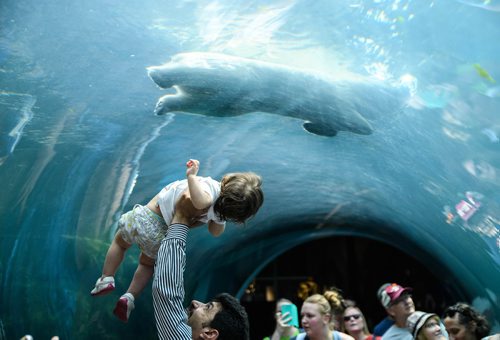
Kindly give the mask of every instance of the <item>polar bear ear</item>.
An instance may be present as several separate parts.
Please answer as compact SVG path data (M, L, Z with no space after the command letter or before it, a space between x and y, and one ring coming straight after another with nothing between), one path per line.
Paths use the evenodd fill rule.
M313 134L323 136L332 137L336 135L338 131L332 128L325 126L321 124L313 123L308 121L303 124L303 128L307 131Z

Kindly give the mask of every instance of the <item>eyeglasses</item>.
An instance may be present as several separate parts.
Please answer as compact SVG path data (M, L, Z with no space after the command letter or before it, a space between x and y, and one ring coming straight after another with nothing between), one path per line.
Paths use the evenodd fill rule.
M352 314L354 315L345 316L343 317L344 321L348 322L346 321L348 321L352 318L355 318L353 319L357 320L362 316L359 314Z

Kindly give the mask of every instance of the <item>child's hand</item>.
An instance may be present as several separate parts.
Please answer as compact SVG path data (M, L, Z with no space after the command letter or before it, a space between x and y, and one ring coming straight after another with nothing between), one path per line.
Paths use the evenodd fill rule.
M190 159L186 164L187 168L186 172L186 176L193 175L197 175L199 168L199 162L198 160Z

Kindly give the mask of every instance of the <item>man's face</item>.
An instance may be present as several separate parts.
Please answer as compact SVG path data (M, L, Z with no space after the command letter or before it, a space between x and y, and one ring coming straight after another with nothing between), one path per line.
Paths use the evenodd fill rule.
M389 308L389 313L396 321L401 323L405 323L409 315L415 311L415 307L412 299L410 294L404 293L402 295L392 302Z
M210 324L214 317L221 309L221 304L218 302L213 302L203 303L196 300L193 300L190 305L187 309L188 317L188 323L192 329L192 339L201 339L206 338L206 335L214 331L211 327L205 325Z

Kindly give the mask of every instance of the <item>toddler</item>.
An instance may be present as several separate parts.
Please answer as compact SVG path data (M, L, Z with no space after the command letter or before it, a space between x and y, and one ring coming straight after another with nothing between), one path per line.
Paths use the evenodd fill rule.
M141 293L153 275L154 266L160 245L174 214L175 205L181 194L190 196L193 206L204 213L198 219L199 224L208 224L208 229L211 234L216 237L223 233L226 220L241 224L256 214L263 202L263 193L261 189L261 178L253 172L239 173L231 173L224 175L220 183L209 177L198 177L199 161L195 160L190 160L186 163L187 167L186 173L187 179L176 181L166 186L145 206L137 205L130 211L122 215L118 223L118 230L108 250L102 271L102 275L97 281L94 288L91 292L92 296L104 295L111 292L115 287L114 275L124 257L126 250L134 243L138 244L141 250L137 269L126 293L119 298L113 313L122 321L127 322L134 305L135 298Z

